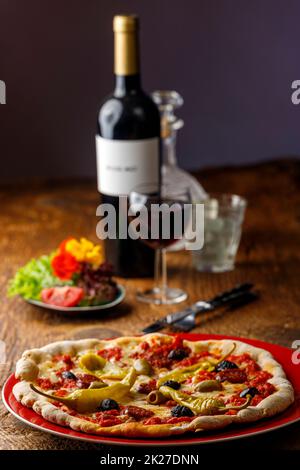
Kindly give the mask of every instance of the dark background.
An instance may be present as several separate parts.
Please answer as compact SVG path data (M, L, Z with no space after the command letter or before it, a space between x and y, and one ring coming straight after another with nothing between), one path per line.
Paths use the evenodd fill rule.
M183 95L185 104L180 113L186 123L179 137L179 160L181 165L189 169L228 164L242 164L280 157L300 155L300 108L291 103L291 81L300 78L299 52L300 36L300 0L108 0L0 0L0 78L7 83L7 104L0 106L1 181L9 181L15 178L48 176L53 177L95 176L95 159L94 140L96 116L101 100L113 87L113 49L112 16L117 13L139 13L141 20L141 38L143 82L146 89L175 89Z

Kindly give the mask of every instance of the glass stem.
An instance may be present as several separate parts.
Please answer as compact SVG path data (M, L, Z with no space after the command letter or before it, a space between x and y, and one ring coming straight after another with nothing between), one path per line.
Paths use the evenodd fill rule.
M176 151L176 135L177 131L172 131L172 133L168 136L163 139L162 151L163 159L163 164L166 166L176 166L177 164Z
M167 273L166 254L166 250L164 249L157 249L155 255L155 287L159 289L161 294L162 300L164 300L166 296L167 284Z

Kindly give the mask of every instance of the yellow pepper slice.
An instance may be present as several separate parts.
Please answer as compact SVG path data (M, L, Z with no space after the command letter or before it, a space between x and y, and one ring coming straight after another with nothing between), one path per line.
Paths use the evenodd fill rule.
M192 365L169 372L158 380L158 386L162 385L165 381L170 380L175 380L179 382L182 382L191 375L199 370L203 370L212 371L214 370L215 365L210 362L206 360L202 361Z
M188 378L192 373L196 373L200 370L205 370L210 372L214 370L217 364L224 360L227 357L232 354L236 347L236 343L233 343L231 349L218 360L210 358L211 359L204 358L199 362L190 366L184 367L168 373L162 377L158 381L158 386L162 385L165 381L170 380L175 380L179 382L182 382Z
M208 415L219 414L233 409L236 410L240 410L248 406L251 400L251 396L249 394L247 397L245 403L240 406L232 406L226 407L223 400L218 398L212 397L194 397L179 391L166 386L162 386L159 390L163 396L164 396L168 399L171 399L175 401L179 404L187 407L192 410L195 415Z
M123 369L115 364L108 361L102 357L92 352L91 352L82 356L79 361L79 365L82 370L89 374L102 379L123 379L126 375L129 369Z
M94 353L87 353L80 357L79 364L80 367L87 372L92 374L93 375L100 371L104 368L106 364L106 360L100 356Z
M56 400L81 413L88 412L92 412L97 410L102 400L109 398L115 399L117 401L127 395L134 384L137 376L137 373L133 367L122 381L100 389L84 389L76 390L66 397L60 397L45 393L39 390L32 384L30 386L33 391L42 395L48 398Z

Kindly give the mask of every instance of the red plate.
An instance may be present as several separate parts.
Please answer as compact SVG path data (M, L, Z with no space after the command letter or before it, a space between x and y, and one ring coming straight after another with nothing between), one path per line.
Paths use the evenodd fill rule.
M106 437L86 434L56 425L47 421L30 409L25 407L16 401L12 392L12 388L17 381L13 373L8 379L3 387L2 396L4 404L11 413L20 420L33 427L46 432L60 436L84 441L109 444L143 446L193 445L231 440L263 433L277 429L288 425L300 420L300 365L296 365L292 363L292 350L287 348L256 340L233 337L215 335L185 334L184 338L189 340L226 339L240 340L252 345L268 350L274 357L283 366L288 378L293 384L295 392L295 403L284 412L279 415L267 420L262 420L250 425L236 426L227 427L225 431L200 433L196 436L179 436L175 438L145 439L136 439L119 437Z

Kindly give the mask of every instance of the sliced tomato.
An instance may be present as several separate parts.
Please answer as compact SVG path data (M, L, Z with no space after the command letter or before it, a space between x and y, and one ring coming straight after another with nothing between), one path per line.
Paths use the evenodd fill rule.
M53 305L64 307L72 307L77 305L82 299L84 295L83 289L79 287L67 286L58 287L46 288L41 291L41 297L42 301L48 304Z

